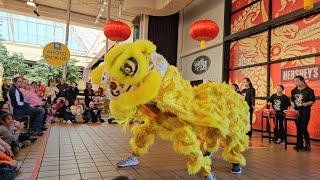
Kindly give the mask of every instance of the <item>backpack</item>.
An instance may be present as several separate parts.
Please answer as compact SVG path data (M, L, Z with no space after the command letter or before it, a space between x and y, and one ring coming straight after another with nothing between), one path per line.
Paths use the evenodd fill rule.
M3 180L14 180L15 178L18 174L11 165L10 165L6 163L1 163L0 166L0 179Z

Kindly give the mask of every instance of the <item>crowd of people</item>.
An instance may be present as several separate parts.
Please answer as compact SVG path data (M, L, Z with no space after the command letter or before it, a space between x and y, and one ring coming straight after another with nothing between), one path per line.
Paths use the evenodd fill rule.
M70 83L65 81L62 77L57 85L55 81L50 81L47 86L44 85L40 82L29 82L29 80L25 78L23 73L20 73L18 77L13 78L11 85L5 80L2 86L2 91L3 101L0 101L0 165L3 163L10 166L10 168L17 172L21 166L22 162L13 160L12 157L19 152L21 148L28 146L38 139L34 136L42 136L47 127L56 122L71 124L75 122L80 123L100 123L104 122L101 116L101 112L100 105L103 94L103 89L100 87L96 93L93 89L91 83L87 83L87 87L84 91L84 103L81 103L79 99L79 90L75 81Z

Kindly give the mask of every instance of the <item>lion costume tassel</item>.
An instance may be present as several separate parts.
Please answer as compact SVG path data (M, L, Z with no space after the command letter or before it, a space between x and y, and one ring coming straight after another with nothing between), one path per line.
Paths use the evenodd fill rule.
M170 140L173 144L173 148L176 152L185 154L188 158L187 166L189 174L196 174L211 179L215 179L213 173L211 173L211 160L209 156L204 156L200 149L201 144L197 136L205 140L204 147L208 152L216 152L221 144L224 146L223 153L223 158L229 162L238 165L245 165L245 158L240 154L248 148L249 139L246 133L250 130L249 117L249 108L241 96L231 89L229 85L210 82L202 84L196 87L191 87L190 82L183 79L175 67L168 64L164 57L156 53L156 47L152 42L145 40L141 40L133 43L120 45L116 46L106 55L105 62L102 66L93 71L92 75L94 83L100 84L104 84L108 89L110 100L110 111L114 118L127 129L129 124L130 120L144 121L144 124L137 124L132 129L134 136L130 141L132 151L132 155L128 160L120 162L118 166L128 166L138 164L137 157L145 154L154 142L155 135L158 134L164 139Z

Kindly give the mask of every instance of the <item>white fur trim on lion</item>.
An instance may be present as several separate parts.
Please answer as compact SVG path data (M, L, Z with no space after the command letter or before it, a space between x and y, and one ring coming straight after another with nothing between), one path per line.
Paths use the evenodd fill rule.
M166 59L161 55L155 52L151 54L151 57L153 64L158 71L159 71L161 75L165 73L168 68L168 63Z

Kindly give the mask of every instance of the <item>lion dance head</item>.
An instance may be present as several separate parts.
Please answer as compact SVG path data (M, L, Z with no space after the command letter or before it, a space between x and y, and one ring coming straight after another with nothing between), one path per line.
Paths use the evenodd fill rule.
M136 107L140 105L150 103L158 95L160 87L162 74L168 69L168 64L165 58L156 52L156 47L152 42L145 40L140 40L133 43L129 43L121 45L117 45L108 52L105 58L105 62L92 72L92 80L94 84L106 86L107 90L107 96L110 100L110 109L113 114L113 116L120 120L122 124L127 124L136 111Z

